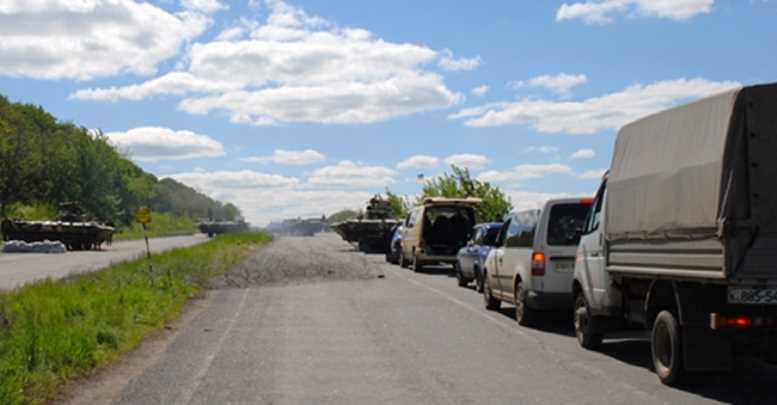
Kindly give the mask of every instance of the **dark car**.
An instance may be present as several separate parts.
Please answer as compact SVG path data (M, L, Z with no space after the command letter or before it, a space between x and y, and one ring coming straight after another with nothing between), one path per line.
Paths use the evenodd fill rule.
M476 225L473 229L473 235L467 245L459 250L457 256L457 261L455 265L455 272L459 286L467 286L473 279L476 283L477 291L482 291L483 283L481 270L488 254L495 242L503 223L494 223L484 223Z
M394 227L390 233L389 242L388 240L389 245L386 250L386 261L393 264L399 264L399 258L401 246L401 237L403 226L400 224Z

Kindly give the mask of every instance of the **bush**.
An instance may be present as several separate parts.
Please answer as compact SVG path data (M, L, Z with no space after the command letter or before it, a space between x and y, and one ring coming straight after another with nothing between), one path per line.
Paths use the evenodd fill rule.
M205 288L208 280L240 262L251 247L267 242L270 238L266 233L246 233L242 234L224 234L197 246L169 251L152 257L151 262L141 259L123 263L95 272L76 275L65 279L41 281L0 295L0 404L42 403L52 399L62 385L108 363L119 355L136 347L143 338L178 316L187 301Z

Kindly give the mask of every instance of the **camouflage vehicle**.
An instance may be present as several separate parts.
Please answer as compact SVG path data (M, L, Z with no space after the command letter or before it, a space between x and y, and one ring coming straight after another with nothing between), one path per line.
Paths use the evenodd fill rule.
M3 239L7 241L16 240L27 242L60 241L70 250L99 250L104 243L110 245L115 228L109 225L96 222L88 218L82 211L81 207L74 203L62 203L59 207L57 219L48 221L31 221L4 219L1 224Z
M366 209L366 215L360 216L356 219L336 223L331 226L345 241L352 243L357 243L360 250L366 253L385 253L389 246L391 233L395 226L402 221L396 218L388 202L380 196L376 194L370 201Z
M327 232L329 229L325 216L321 218L299 219L289 219L279 222L274 222L268 225L267 229L275 235L284 236L304 236L309 237L321 232Z
M244 232L249 229L248 225L245 221L239 220L241 221L213 221L201 222L198 226L201 233L206 234L210 237L224 233Z

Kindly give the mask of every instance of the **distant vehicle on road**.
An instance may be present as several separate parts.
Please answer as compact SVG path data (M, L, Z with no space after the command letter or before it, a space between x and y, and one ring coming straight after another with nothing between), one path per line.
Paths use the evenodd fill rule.
M506 220L497 239L495 248L490 251L485 264L486 273L483 292L485 304L488 309L497 309L503 300L516 305L516 321L521 325L529 325L538 317L537 310L567 310L572 307L573 298L571 286L575 261L575 255L586 217L592 202L592 198L552 199L547 202L542 210L531 210L514 213Z
M358 218L335 223L331 225L332 229L342 237L345 241L358 244L359 250L365 253L370 253L385 254L392 229L401 222L395 215L393 210L387 200L380 195L375 195L369 202L366 208L366 216L360 215Z
M671 385L682 382L688 372L730 371L733 354L754 355L777 364L777 189L774 184L777 167L777 84L739 88L647 117L623 127L618 134L609 175L604 178L587 221L577 254L574 277L575 309L575 328L578 341L584 348L597 349L606 334L629 327L640 327L651 331L651 352L655 371L662 382Z
M401 235L404 228L402 224L397 224L392 231L388 246L386 252L386 261L393 264L399 264L399 258L401 247Z
M477 291L482 293L483 279L481 270L489 252L494 245L500 230L503 224L500 222L484 223L476 225L473 229L473 235L467 245L459 250L454 268L459 286L463 287L467 286L470 282L475 281Z
M56 220L38 221L29 221L4 219L0 225L3 237L6 241L15 240L27 242L60 241L70 250L99 250L103 244L111 244L115 229L112 225L98 222L86 215L78 204L71 202L59 204L58 214Z
M476 223L476 217L475 206L482 201L477 198L448 198L436 197L425 199L421 205L413 209L405 221L402 237L400 256L400 265L407 268L412 263L415 272L421 271L425 265L442 264L456 264L456 256L460 248L464 246L471 237L473 227Z
M248 231L249 227L247 223L241 220L242 221L214 221L202 222L197 225L201 233L206 234L209 238L222 233L240 232L244 232Z

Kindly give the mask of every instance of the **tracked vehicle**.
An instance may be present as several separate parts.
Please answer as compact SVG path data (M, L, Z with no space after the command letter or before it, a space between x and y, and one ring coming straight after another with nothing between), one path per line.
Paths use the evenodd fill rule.
M332 225L332 229L348 242L358 244L359 250L366 253L385 253L389 247L391 232L401 221L395 217L394 213L387 201L376 194L370 201L366 209L366 214L355 219L336 223Z
M98 250L104 244L110 245L115 228L109 225L90 220L83 212L80 206L75 203L62 203L59 207L57 220L39 221L31 221L4 219L1 225L4 240L18 240L27 242L54 241L61 241L70 250Z

